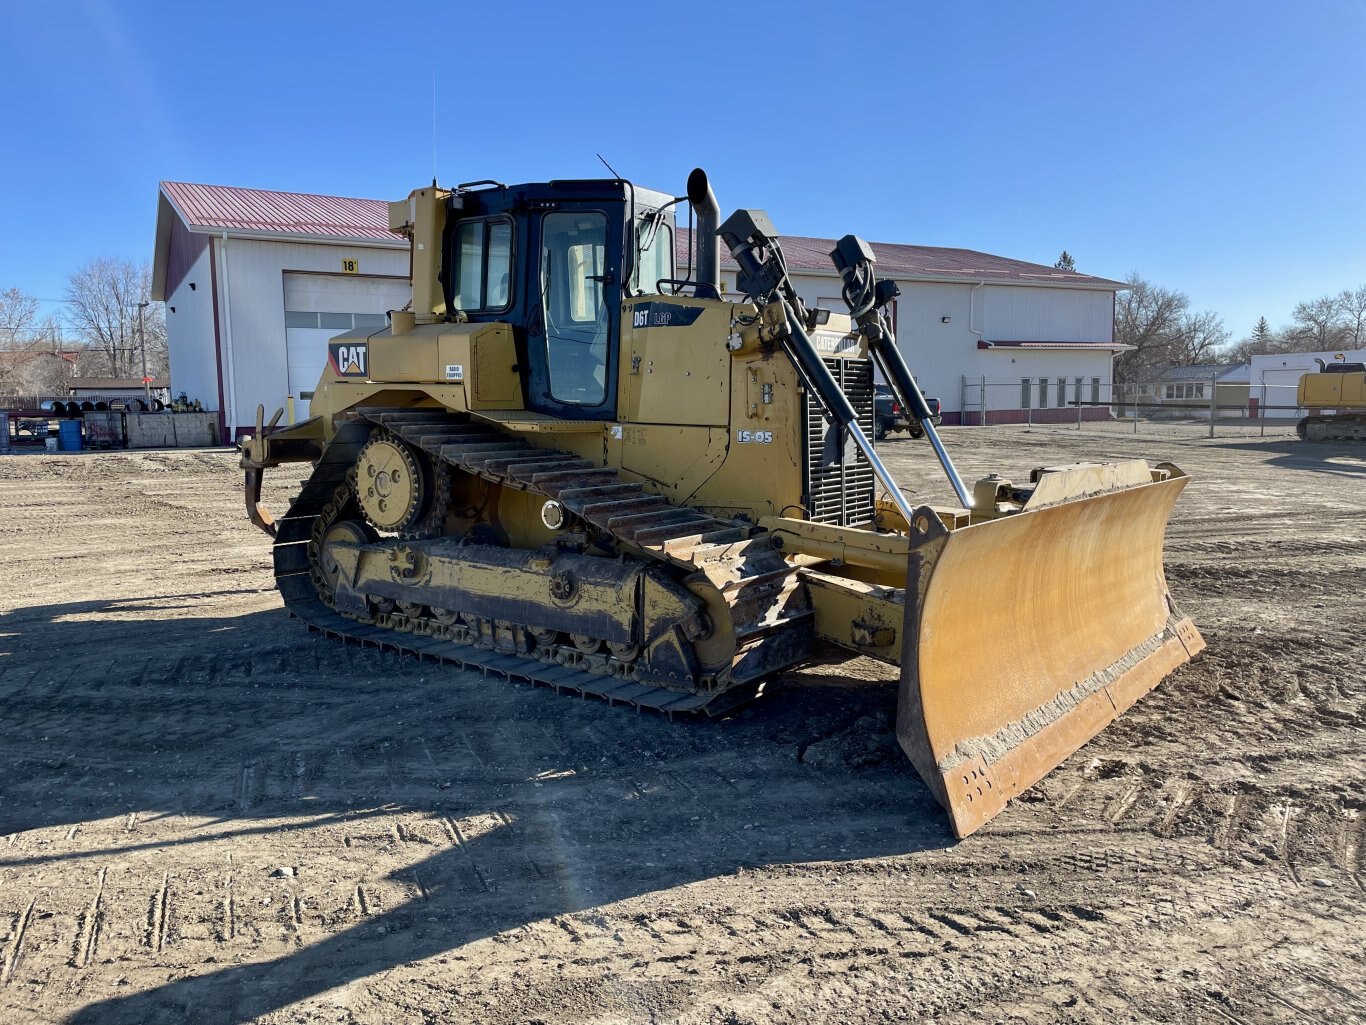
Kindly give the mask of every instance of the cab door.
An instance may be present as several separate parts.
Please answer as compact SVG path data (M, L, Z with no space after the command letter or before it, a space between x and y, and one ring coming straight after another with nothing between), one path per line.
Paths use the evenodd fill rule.
M532 304L527 321L528 399L531 409L568 419L610 420L616 417L617 397L616 385L620 327L623 222L619 206L586 202L561 203L541 213L533 234L538 242L531 256L529 298Z

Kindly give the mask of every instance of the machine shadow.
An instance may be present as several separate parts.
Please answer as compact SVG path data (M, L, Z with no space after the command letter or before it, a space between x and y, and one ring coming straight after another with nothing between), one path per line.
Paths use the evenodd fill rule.
M1248 451L1262 455L1272 452L1279 453L1266 460L1266 466L1326 473L1348 477L1366 477L1366 449L1359 445L1331 442L1305 442L1295 438L1268 442L1263 441L1251 444L1230 443L1223 447ZM1345 458L1358 460L1356 463L1341 461Z
M940 809L900 754L872 744L856 758L804 764L799 753L859 740L864 732L889 726L894 683L851 679L833 665L780 685L748 715L722 721L678 722L418 662L408 657L341 646L309 634L277 610L237 617L71 622L71 617L125 611L143 603L79 602L0 615L0 633L13 653L0 674L0 743L42 732L50 739L39 759L20 743L14 753L32 780L3 801L4 829L18 831L155 809L213 817L212 827L156 842L174 858L178 846L273 831L272 817L301 814L299 804L270 796L243 813L198 780L176 784L172 766L258 756L315 743L377 753L411 744L414 712L425 709L424 735L437 763L473 731L485 738L484 765L452 759L441 767L449 786L362 787L356 794L320 784L307 806L308 820L331 824L383 814L447 818L511 811L515 827L498 828L404 866L393 878L421 895L273 959L213 970L84 1007L67 1019L72 1023L245 1022L331 989L534 922L761 866L904 855L954 844ZM57 638L76 630L112 661L153 646L171 669L157 685L134 679L82 688L42 670ZM272 673L248 693L233 670L245 643L264 637ZM87 755L131 782L116 789L83 785ZM577 771L543 774L546 722L555 722L555 759ZM274 726L263 734L243 700L266 705ZM74 791L64 811L40 797L56 789ZM686 784L677 790L651 786L667 773ZM3 858L12 867L65 858ZM314 700L318 681L325 672L328 701ZM110 856L119 850L78 853L81 858ZM106 749L114 733L125 739L115 751Z

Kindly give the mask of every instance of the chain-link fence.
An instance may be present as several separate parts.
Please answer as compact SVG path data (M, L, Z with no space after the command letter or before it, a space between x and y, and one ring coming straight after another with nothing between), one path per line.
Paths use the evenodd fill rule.
M1294 435L1297 422L1312 411L1297 406L1297 383L1232 382L1214 377L1172 373L1158 380L1114 383L1095 377L1039 377L1005 381L961 377L959 412L945 412L944 423L967 426L1024 425L1137 433L1174 433L1191 435L1266 436Z

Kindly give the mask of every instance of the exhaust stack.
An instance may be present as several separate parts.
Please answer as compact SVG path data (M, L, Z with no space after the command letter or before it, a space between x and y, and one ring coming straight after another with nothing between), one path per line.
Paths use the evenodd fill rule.
M697 217L697 236L694 240L697 250L696 279L699 283L709 285L719 294L720 288L720 244L717 232L719 225L719 207L705 171L697 167L690 173L687 183L687 198Z

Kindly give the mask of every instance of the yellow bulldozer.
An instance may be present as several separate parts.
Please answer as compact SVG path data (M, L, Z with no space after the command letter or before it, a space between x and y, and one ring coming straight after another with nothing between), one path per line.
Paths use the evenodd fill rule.
M789 278L780 238L762 210L740 210L723 222L706 174L695 169L680 198L614 179L420 188L390 207L390 226L411 240L412 302L381 330L336 336L307 421L291 426L262 422L241 444L249 517L274 536L274 575L288 610L319 632L666 713L721 714L757 697L774 675L840 648L900 667L897 739L963 837L979 827L1204 646L1198 631L1171 601L1161 565L1165 523L1188 478L1173 465L1136 462L1041 467L1024 483L992 475L967 486L956 470L893 336L887 309L898 287L877 277L871 247L850 234L832 252L848 313L806 307ZM959 500L951 509L910 504L872 445L874 364L921 428ZM313 472L278 522L260 505L263 470L305 460ZM675 253L675 211L685 198L697 220L682 271ZM720 291L720 244L738 265L737 295Z

